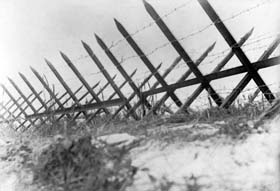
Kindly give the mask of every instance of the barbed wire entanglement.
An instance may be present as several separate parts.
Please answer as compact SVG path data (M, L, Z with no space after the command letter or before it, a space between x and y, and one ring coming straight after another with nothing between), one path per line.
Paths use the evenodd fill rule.
M108 46L96 35L97 41L115 67L113 74L108 68L107 63L103 63L86 42L82 41L83 47L87 53L76 58L71 58L61 52L62 59L67 64L63 67L56 67L49 61L45 60L50 69L42 75L43 72L31 68L32 72L43 89L37 90L29 80L22 73L20 76L29 91L30 96L10 79L13 89L2 86L3 91L1 95L6 102L1 102L1 119L17 121L17 128L23 127L25 129L38 123L45 123L51 118L57 121L65 118L69 120L84 119L89 122L96 116L106 114L110 120L122 113L127 117L132 117L136 120L143 119L143 114L147 116L151 114L158 115L158 109L165 107L173 108L168 112L187 111L191 107L198 105L208 107L210 102L216 102L217 107L227 108L241 97L246 97L248 104L260 98L267 99L267 103L271 103L278 96L279 83L274 82L267 84L259 74L258 70L278 65L280 58L274 54L280 42L280 33L268 31L251 37L255 28L253 28L236 42L224 24L251 12L270 3L270 1L263 1L236 13L226 18L216 18L209 23L178 38L168 27L166 23L167 18L181 10L185 10L194 0L189 0L159 16L154 7L144 0L145 9L152 18L152 21L131 33L127 32L122 24L115 20L117 27L123 38L114 41ZM194 55L201 55L194 61L181 44L194 36L200 37L201 33L205 33L212 27L216 27L227 44L226 47L215 48L220 42L213 41L206 50L191 50ZM158 27L168 41L157 46L148 51L143 51L133 38L151 27ZM161 50L166 47L179 54L169 65L167 61L158 61L156 67L150 60L152 55L161 54ZM245 76L238 84L228 85L224 88L215 88L217 83L228 77L236 76L241 74ZM122 44L135 51L136 55L124 55L119 57L112 52ZM98 70L81 72L76 65L81 61L95 64ZM143 71L142 66L133 68L125 62L138 58L147 69ZM210 19L216 11L210 5L206 8L202 7ZM262 55L257 59L250 59L246 56L257 53ZM64 77L66 67L75 76L71 77ZM56 82L51 81L49 75L55 76ZM254 81L257 85L247 84Z

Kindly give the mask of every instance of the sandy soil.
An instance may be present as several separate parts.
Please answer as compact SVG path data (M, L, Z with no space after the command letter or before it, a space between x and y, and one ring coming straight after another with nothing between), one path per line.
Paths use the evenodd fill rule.
M128 190L153 190L158 186L169 181L173 183L172 190L186 190L186 185L193 185L196 183L204 190L214 191L219 190L238 190L242 191L265 190L279 191L279 159L278 161L280 138L280 117L277 118L264 125L268 128L268 132L254 133L246 139L242 141L233 141L226 137L215 137L202 141L197 141L182 143L172 143L163 147L160 145L160 141L149 141L140 147L134 149L131 154L133 160L133 164L141 169L136 175L135 184ZM15 161L10 161L0 160L0 191L11 191L24 190L29 191L31 187L22 186L22 177L25 177L24 183L30 184L32 181L32 177L21 173ZM10 129L1 127L0 132L0 157L5 156L8 147L19 139L19 136ZM111 142L128 139L130 141L135 139L132 136L124 134L117 134L101 138ZM41 141L35 140L33 145L39 150L50 140ZM208 125L204 127L204 133L212 133L217 130ZM191 127L188 125L184 125L175 128L183 130Z

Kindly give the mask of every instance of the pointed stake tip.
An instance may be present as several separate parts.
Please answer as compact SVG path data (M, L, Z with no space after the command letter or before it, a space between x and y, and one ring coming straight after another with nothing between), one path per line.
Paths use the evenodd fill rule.
M82 40L81 42L84 47L87 46L88 46L86 42Z
M114 17L114 21L118 28L118 26L121 26L121 23L115 18Z
M94 33L95 38L100 38L97 33Z

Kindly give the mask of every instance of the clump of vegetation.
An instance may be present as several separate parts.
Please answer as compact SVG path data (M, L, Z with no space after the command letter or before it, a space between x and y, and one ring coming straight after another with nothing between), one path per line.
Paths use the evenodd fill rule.
M84 136L77 139L71 139L67 137L61 137L53 143L48 146L40 155L37 160L32 169L34 176L34 183L38 185L45 190L53 190L74 191L78 190L89 191L121 191L126 189L133 181L133 178L138 168L132 167L131 160L128 155L130 149L123 147L119 147L115 145L109 145L103 142L98 141L92 142L92 138L89 136Z

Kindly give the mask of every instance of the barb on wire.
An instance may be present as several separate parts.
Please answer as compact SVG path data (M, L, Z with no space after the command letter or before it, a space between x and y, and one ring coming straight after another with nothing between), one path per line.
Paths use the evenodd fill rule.
M185 7L193 1L194 0L190 0L185 3L177 7L176 7L169 12L165 14L162 17L161 15L161 19L167 18L169 16L181 9ZM153 21L151 22L146 25L145 25L141 28L130 34L128 34L132 37L145 30L153 26L156 22L157 21ZM128 36L126 37L125 37L112 43L108 48L110 50L115 47L119 44L125 41L129 36Z
M244 10L240 12L225 19L216 21L209 24L205 26L200 29L190 33L185 36L178 38L176 41L180 42L185 40L191 37L199 34L205 31L209 28L213 26L218 23L222 22L226 22L230 20L234 19L246 13L253 11L253 10L262 6L268 3L270 1L265 1L263 2L258 4L250 8ZM149 52L143 55L134 55L122 58L121 63L121 64L127 61L128 60L139 57L149 56L153 54L159 50L169 45L175 41L170 41L165 43L164 43L153 49ZM233 46L223 51L228 51L229 49L235 47ZM130 36L128 36L123 39L122 40L122 41L129 37ZM162 17L158 18L161 19L162 19ZM154 23L156 22L155 20ZM256 43L258 42L253 42Z

